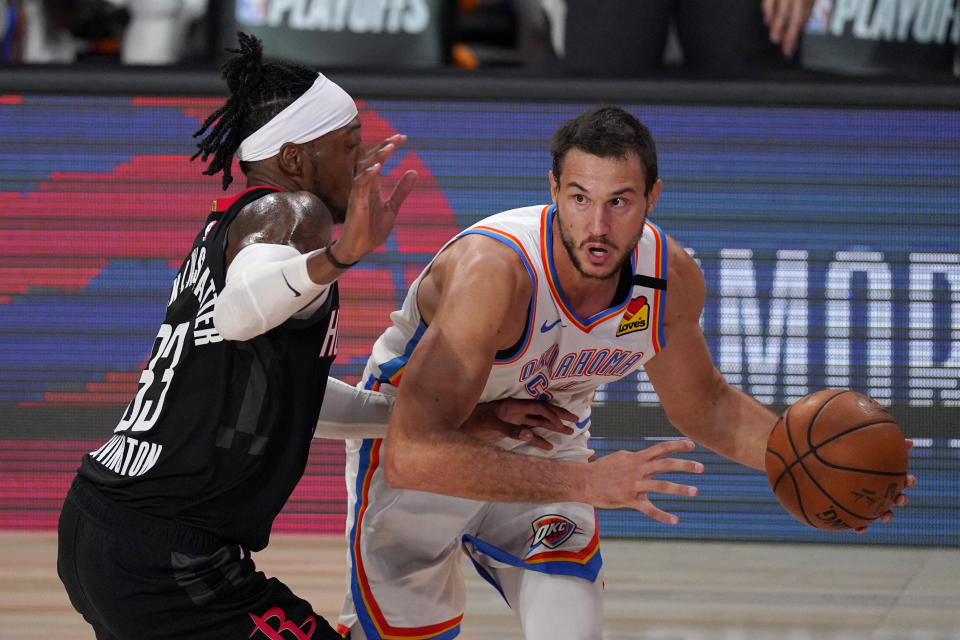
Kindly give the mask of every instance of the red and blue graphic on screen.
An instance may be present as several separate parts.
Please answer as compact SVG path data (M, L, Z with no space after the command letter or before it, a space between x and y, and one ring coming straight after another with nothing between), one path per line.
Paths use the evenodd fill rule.
M188 161L194 142L192 135L204 117L222 102L209 99L80 99L3 96L1 126L5 140L0 179L0 211L4 227L0 268L0 318L6 343L0 353L0 368L6 372L0 387L0 402L70 405L125 405L131 396L156 331L175 271L215 198L222 196L219 177L202 176L203 163ZM386 325L388 314L399 304L399 295L429 257L460 228L450 206L415 150L401 149L384 170L384 187L389 189L401 173L413 168L419 175L418 189L407 199L402 216L385 250L404 258L384 265L374 257L343 276L344 305L338 364L362 364L372 343ZM396 133L390 124L371 110L362 109L364 140L373 143ZM231 194L244 188L243 175L235 165Z
M849 386L895 402L926 394L935 402L960 395L960 342L953 340L952 281L960 278L955 205L960 197L960 125L958 112L677 106L651 105L633 108L655 134L665 189L653 217L700 260L710 293L702 317L707 340L725 375L775 403L824 386ZM201 175L203 164L188 161L200 121L222 102L216 99L0 96L0 245L0 403L122 406L128 401L158 325L174 271L219 190L219 178ZM359 373L370 346L402 298L406 286L438 248L461 228L488 214L548 201L549 138L556 127L588 105L394 100L363 103L364 140L371 143L399 131L410 139L385 168L385 185L410 168L421 176L386 247L344 276L342 334L335 374L352 380ZM788 320L803 331L803 354L785 332L775 299L801 295L809 300L804 318ZM652 390L633 380L611 385L599 400L650 400ZM791 293L778 291L777 277L803 269L803 283ZM734 287L723 277L738 270L756 281ZM904 369L921 360L916 377L871 373ZM848 276L839 294L826 285L837 272ZM930 336L923 345L904 338L918 327ZM929 289L919 294L912 282L916 275ZM791 357L810 366L796 372ZM237 191L243 187L242 173L235 169Z
M709 293L701 319L708 345L727 379L769 403L830 385L888 392L889 402L914 404L936 418L940 409L960 404L960 222L956 213L960 195L960 111L636 105L628 108L649 126L656 140L664 189L653 218L700 261ZM0 433L0 528L52 528L80 456L100 444L114 426L104 423L101 438L81 441L72 425L45 423L41 417L48 407L124 407L130 400L159 325L177 267L221 190L219 177L202 176L203 164L189 161L198 124L223 101L207 98L0 96L0 410L15 406L25 418L23 440ZM463 227L497 211L548 202L549 138L557 126L589 105L501 102L367 100L361 106L365 142L375 143L398 131L410 139L384 169L386 189L408 168L421 174L387 245L343 276L339 353L332 374L353 382L409 283L442 244ZM662 500L665 510L701 512L690 527L663 529L632 512L600 512L601 531L629 536L823 541L822 532L806 532L778 507L762 476L702 451L711 476L695 502ZM911 494L911 508L867 542L913 541L920 544L957 544L960 516L955 497L956 425L929 420L927 443L918 440L911 461L923 484ZM321 441L313 449L308 471L274 530L343 532L342 444ZM631 412L635 402L656 401L648 381L633 377L607 386L597 400L627 406L616 425L592 424L592 445L600 455L618 448L639 448L666 434L646 432ZM245 186L237 167L231 195Z

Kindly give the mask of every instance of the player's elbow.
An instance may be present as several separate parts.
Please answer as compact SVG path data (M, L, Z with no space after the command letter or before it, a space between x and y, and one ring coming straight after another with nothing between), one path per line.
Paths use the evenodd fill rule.
M412 452L405 448L394 439L386 449L384 459L384 477L388 486L393 489L402 489L421 490L425 488L423 475L417 472L418 466L415 455L410 455Z
M405 465L399 460L400 456L393 454L388 448L384 461L384 477L387 484L391 489L408 489L412 488L410 475L405 472Z
M406 478L403 477L402 469L397 463L394 456L388 454L384 462L384 477L387 484L390 488L395 490L408 488L405 484Z
M213 325L223 339L233 341L244 341L249 340L261 334L264 329L262 319L259 315L247 312L237 302L236 295L229 292L221 294L216 301L213 314Z

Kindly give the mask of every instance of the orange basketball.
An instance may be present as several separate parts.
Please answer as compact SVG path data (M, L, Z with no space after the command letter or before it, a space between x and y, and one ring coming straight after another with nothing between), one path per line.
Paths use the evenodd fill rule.
M848 390L831 389L816 392L802 398L784 411L768 439L765 463L767 477L774 492L783 507L801 522L820 529L840 530L865 526L887 511L905 486L908 467L908 455L903 433L895 419L886 409L867 396Z

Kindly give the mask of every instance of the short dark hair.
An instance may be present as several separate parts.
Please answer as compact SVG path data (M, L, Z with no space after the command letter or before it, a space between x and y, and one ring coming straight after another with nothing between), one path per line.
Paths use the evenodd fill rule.
M236 55L225 62L221 68L231 94L225 104L210 115L194 135L199 136L210 129L209 133L198 144L198 150L190 159L201 156L204 163L211 154L214 158L203 173L210 176L223 171L222 184L225 190L232 181L231 168L234 155L242 141L265 124L309 89L317 79L318 73L295 63L281 61L264 64L261 40L239 32L239 49L227 49ZM242 162L241 169L246 170Z
M552 169L554 179L559 183L562 163L569 150L575 148L592 155L604 158L625 158L634 152L640 160L645 172L645 195L649 193L658 178L656 146L649 129L636 118L622 109L614 106L598 105L564 123L554 134L551 141Z

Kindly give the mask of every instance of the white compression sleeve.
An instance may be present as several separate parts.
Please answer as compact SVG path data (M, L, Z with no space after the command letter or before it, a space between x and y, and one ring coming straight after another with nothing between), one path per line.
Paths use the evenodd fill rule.
M327 296L330 285L314 283L309 277L306 262L311 253L301 254L291 246L265 243L254 243L242 249L232 261L227 271L225 287L217 297L213 317L214 325L223 338L229 340L248 340L279 325L308 305L312 306L318 298Z
M347 384L333 377L328 377L327 385L314 437L336 439L350 439L385 438L395 397L375 391L361 389Z

